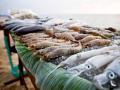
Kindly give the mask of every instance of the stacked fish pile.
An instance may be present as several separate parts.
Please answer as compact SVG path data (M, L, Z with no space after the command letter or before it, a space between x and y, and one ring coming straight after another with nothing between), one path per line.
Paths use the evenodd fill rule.
M48 28L47 30L46 30L42 33L43 32L39 33L32 33L24 35L23 34L20 38L23 43L27 43L25 44L32 49L35 49L37 52L43 59L48 61L62 57L60 58L67 59L65 58L71 55L79 52L83 50L82 49L86 48L87 45L87 47L98 46L103 46L108 45L112 42L108 39L103 39L102 37L98 36L91 35L87 34L79 34L78 32L70 31L72 30L63 32L60 33L57 33L57 32L51 35L52 34L49 34ZM76 37L78 38L80 39L76 39Z
M62 23L49 25L45 23L46 26L42 26L44 27L44 30L40 32L35 33L31 33L23 35L20 36L21 41L26 44L26 45L32 49L35 49L37 52L44 60L51 61L55 62L59 60L54 60L60 58L61 61L65 59L71 55L77 53L78 53L83 50L87 48L92 48L98 46L98 48L104 46L110 45L112 43L111 38L113 36L114 36L115 29L101 29L93 27L87 26L76 26L75 23L71 23L71 24L67 22L68 23Z
M71 80L71 81L75 79L74 77L79 76L88 80L94 83L98 88L103 89L117 88L120 87L120 83L118 79L120 78L120 70L119 72L120 66L120 51L119 40L120 42L119 34L116 29L112 28L113 27L105 28L101 28L93 27L85 25L80 25L80 23L70 20L66 21L62 20L49 19L51 20L45 20L47 21L42 24L40 24L35 21L31 22L21 21L15 20L6 22L3 26L5 30L9 30L14 33L16 38L33 52L34 52L34 54L39 56L42 60L58 65L55 69L48 74L49 77L56 69L62 68L66 69L66 71L73 75L69 81ZM118 41L116 44L116 40Z

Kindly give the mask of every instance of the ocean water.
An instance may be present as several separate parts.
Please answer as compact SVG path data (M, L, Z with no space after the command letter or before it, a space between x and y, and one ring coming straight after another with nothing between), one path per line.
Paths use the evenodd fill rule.
M41 15L41 17L48 17L46 16L56 18L68 19L71 18L76 20L77 19L78 20L79 19L82 24L86 24L91 26L100 27L104 27L102 28L107 27L113 27L119 30L120 30L120 14L55 14L57 15L52 14L50 15Z

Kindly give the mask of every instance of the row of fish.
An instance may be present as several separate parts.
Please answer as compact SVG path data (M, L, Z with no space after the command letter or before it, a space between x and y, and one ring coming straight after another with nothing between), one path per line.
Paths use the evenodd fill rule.
M59 64L57 68L62 67L66 69L67 69L67 71L71 73L75 76L79 76L87 79L91 81L100 89L111 90L115 88L119 88L120 86L119 77L120 79L120 70L119 72L120 66L120 47L117 45L112 45L98 49L95 49L87 51L84 51L70 56ZM109 28L103 29L103 31L98 28L89 27L83 26L82 30L79 26L70 25L72 26L68 28L74 30L75 30L78 32L80 32L81 29L81 37L78 39L76 37L77 37L78 34L76 33L74 34L77 36L73 39L69 39L72 41L76 41L75 40L75 38L77 41L80 40L82 41L80 42L84 45L83 43L89 42L91 40L100 40L102 38L106 39L107 38L113 36L113 32L116 32L116 30L112 28ZM83 29L84 27L87 28L92 28L90 29ZM110 30L110 34L108 34L108 33ZM58 36L59 38L59 33ZM95 45L94 43L93 46ZM108 29L109 31L107 31ZM107 43L106 45L108 45ZM90 34L92 35L89 35ZM118 40L119 42L119 39Z
M120 46L114 45L106 47L104 47L99 49L89 50L91 51L82 52L72 55L69 57L64 61L59 64L58 67L67 67L67 71L75 75L75 76L79 76L89 80L93 82L98 88L108 90L111 88L116 88L120 87L120 81L119 83L120 73Z
M73 43L73 42L62 39L59 39L53 38L48 35L44 33L31 33L33 34L25 35L21 36L21 41L25 43L29 47L32 49L35 49L40 56L41 54L41 58L42 57L46 60L48 60L60 57L61 56L67 56L80 52L82 50L82 46L81 43Z
M120 68L119 64L120 58L120 46L116 45L112 45L113 43L113 38L116 34L116 29L110 27L108 28L103 28L91 27L86 25L82 25L79 23L72 20L68 20L66 21L62 20L48 19L50 20L45 20L44 24L43 22L42 24L35 20L11 20L6 22L2 25L4 30L9 30L17 35L21 42L22 42L26 45L37 54L45 60L59 65L58 66L57 68L62 67L66 69L69 73L74 74L74 76L79 76L89 80L93 82L98 88L103 89L107 89L119 87L120 83L118 80L120 76L119 74L120 74L119 70ZM55 63L59 57L60 61L61 62ZM95 46L97 46L97 49L94 49ZM107 46L105 47L102 46Z
M59 39L55 37L54 39L54 37L50 37L48 34L42 33L33 33L31 34L22 35L21 37L21 41L22 41L28 45L28 47L32 48L36 50L38 50L39 54L45 56L46 59L54 58L62 56L66 56L74 54L79 52L83 49L87 47L99 46L103 46L108 45L111 43L111 40L105 39L103 39L99 36L97 36L89 35L82 39L75 42L74 40L74 42L69 40L59 38ZM68 37L70 36L65 35ZM95 38L100 38L98 39Z
M69 56L71 55L79 52L83 50L82 49L90 47L99 46L105 46L111 44L111 39L109 38L105 38L100 35L99 36L90 34L91 33L84 33L73 30L66 28L64 28L60 25L56 25L58 26L46 27L46 29L44 31L36 33L31 33L20 36L21 37L21 41L22 41L28 45L28 47L33 48L37 50L38 50L38 54L40 54L43 58L47 60L52 59L53 59L63 56ZM86 26L87 28L89 27L87 26ZM111 33L113 33L112 31Z
M82 28L81 30L79 26L79 30L77 26L73 28L74 27L64 28L59 28L61 27L61 23L60 25L58 24L57 26L53 26L53 28L46 28L44 32L39 34L39 33L26 34L26 35L21 36L22 42L23 40L25 44L26 42L28 46L32 45L33 48L38 48L35 50L39 51L37 53L43 56L48 60L51 58L58 58L64 56L68 56L63 59L65 60L60 62L57 68L62 67L66 69L67 71L75 76L79 76L89 80L93 82L99 89L103 89L107 90L120 87L120 82L118 81L120 76L119 73L120 65L119 67L120 57L120 46L116 45L108 46L102 48L85 51L82 51L82 49L87 47L102 46L111 44L111 39L110 37L114 36L114 32L116 32L113 28L109 28L102 30L98 29L100 28L94 28L87 26L82 26ZM84 29L83 29L84 27L86 28ZM36 46L41 46L39 47Z

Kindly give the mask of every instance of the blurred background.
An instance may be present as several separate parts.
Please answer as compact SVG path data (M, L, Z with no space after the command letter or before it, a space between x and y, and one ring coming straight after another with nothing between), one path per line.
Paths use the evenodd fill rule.
M120 13L120 0L0 0L0 13L9 13L10 10L19 9L30 9L39 14L50 14L48 15L53 14L72 14L89 13L96 13L101 14L99 13L110 14L116 14Z

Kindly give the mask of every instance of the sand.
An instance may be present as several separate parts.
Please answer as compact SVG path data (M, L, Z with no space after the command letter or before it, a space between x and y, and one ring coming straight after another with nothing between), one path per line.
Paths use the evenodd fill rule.
M3 32L1 30L0 32L0 90L25 90L25 87L20 85L19 81L16 82L6 86L4 86L4 82L6 82L8 80L14 79L14 78L10 72L11 69L9 64L7 55L5 47L4 42ZM31 82L29 78L26 78L25 80L27 84L28 90L34 90L34 89ZM18 63L17 56L18 55L14 53L12 54L13 62L16 66Z

